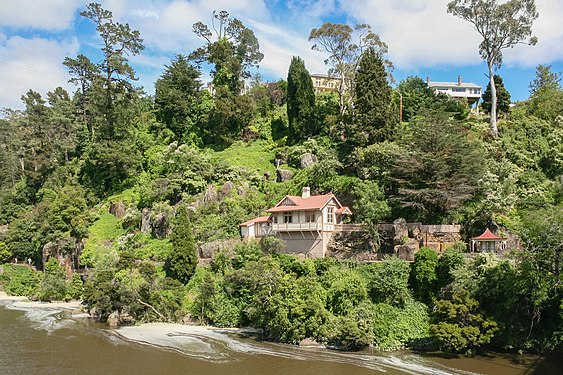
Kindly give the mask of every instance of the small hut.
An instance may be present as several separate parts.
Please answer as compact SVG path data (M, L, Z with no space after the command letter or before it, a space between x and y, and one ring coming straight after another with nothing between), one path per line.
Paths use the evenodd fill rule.
M507 237L500 237L494 234L487 228L480 236L475 237L471 238L471 252L494 252L503 251L506 249L507 241Z

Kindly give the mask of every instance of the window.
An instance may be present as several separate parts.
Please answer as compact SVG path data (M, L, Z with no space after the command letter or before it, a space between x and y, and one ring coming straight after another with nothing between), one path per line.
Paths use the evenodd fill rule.
M457 92L465 92L465 88L459 88L457 87L452 89L454 90L452 91Z
M308 223L312 223L316 221L315 212L306 212L305 215L305 221Z
M320 80L316 80L315 84L317 85L315 86L321 86L321 81Z
M292 223L292 212L284 212L284 223Z
M329 207L327 211L327 222L330 223L334 223L334 209L333 207Z
M279 215L275 214L273 216L273 223L276 224L278 223L278 216Z
M330 88L334 88L334 83L332 82L330 82L329 85Z

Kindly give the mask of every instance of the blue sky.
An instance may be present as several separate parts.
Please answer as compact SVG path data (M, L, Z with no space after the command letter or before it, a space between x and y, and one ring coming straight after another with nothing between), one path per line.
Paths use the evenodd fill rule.
M328 21L347 24L366 23L389 45L388 57L395 65L394 77L397 82L411 74L436 81L455 81L460 74L464 81L477 83L484 88L487 84L486 67L478 55L479 37L467 22L446 13L447 0L327 0L322 1L302 0L104 0L99 3L113 12L115 21L130 23L131 27L140 31L146 47L142 54L130 59L146 92L153 93L155 80L162 74L163 68L175 54L188 54L203 43L192 32L192 24L200 20L209 24L213 10L227 10L255 32L265 56L258 71L266 81L285 78L291 57L297 55L302 57L311 73L326 73L327 69L323 62L326 56L319 52L311 50L311 43L307 40L310 30ZM76 0L0 0L0 53L0 108L22 108L20 97L30 88L44 94L58 86L74 91L74 87L66 82L69 77L62 62L66 56L74 57L81 52L94 59L100 43L92 23L79 17L79 13L89 1ZM536 0L540 16L534 25L534 33L540 41L533 47L521 45L504 52L504 64L498 72L502 77L514 101L528 98L528 87L538 64L551 64L556 72L563 71L563 27L563 0Z

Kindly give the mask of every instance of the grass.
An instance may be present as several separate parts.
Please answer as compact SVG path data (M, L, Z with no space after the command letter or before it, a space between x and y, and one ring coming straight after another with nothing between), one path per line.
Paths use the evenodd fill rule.
M113 247L117 238L125 234L125 230L122 228L118 219L108 212L99 214L98 219L90 226L88 231L89 233L84 249L81 255L81 263L85 265L91 265L90 263L97 250L101 248L109 248Z
M275 157L275 153L272 149L271 144L265 141L256 141L249 143L240 141L234 143L229 147L221 151L215 152L212 157L214 162L222 162L248 171L252 173L257 173L261 175L268 171L274 174L275 170L275 166L272 164Z

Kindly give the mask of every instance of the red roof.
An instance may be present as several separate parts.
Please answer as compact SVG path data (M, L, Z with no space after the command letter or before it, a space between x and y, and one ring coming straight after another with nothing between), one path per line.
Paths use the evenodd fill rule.
M348 206L343 206L338 209L337 209L336 213L339 214L346 214L351 215L352 213Z
M310 210L319 210L323 208L331 199L335 200L339 209L341 205L333 194L326 194L324 195L317 195L311 196L307 198L303 198L300 196L293 196L287 195L274 207L265 211L270 213L277 212L297 211ZM287 199L288 199L296 205L281 205Z
M484 233L477 237L471 238L474 240L487 241L491 241L506 240L506 238L504 237L499 237L494 234L487 228Z
M261 216L247 221L243 223L239 224L239 226L249 226L253 224L258 223L268 222L270 218L270 216Z

